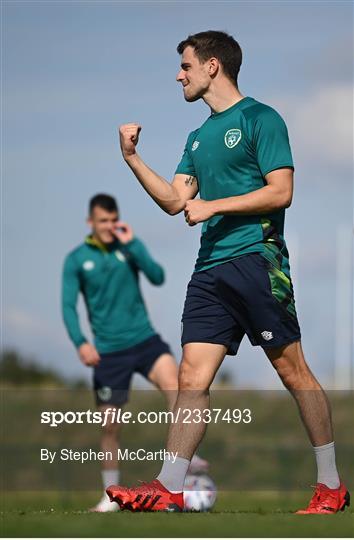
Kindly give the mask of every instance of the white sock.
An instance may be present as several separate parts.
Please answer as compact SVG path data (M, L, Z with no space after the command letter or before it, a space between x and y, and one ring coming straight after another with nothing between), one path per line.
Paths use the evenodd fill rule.
M335 451L334 442L332 442L321 446L314 447L318 473L317 482L324 484L331 489L335 489L339 487L340 481L336 466L335 455Z
M190 464L189 460L184 458L176 457L176 461L172 462L172 457L165 459L160 473L157 478L166 489L173 493L179 493L183 491L183 488L186 474Z
M105 490L111 485L116 485L119 483L120 475L120 471L117 469L110 469L108 470L102 469L101 474L102 472L102 481L104 489Z

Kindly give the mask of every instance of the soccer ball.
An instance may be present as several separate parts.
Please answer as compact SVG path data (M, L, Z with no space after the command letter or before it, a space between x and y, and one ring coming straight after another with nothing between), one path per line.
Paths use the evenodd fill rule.
M215 504L217 491L213 481L206 473L201 475L187 475L185 480L184 489L184 507L185 511L210 511L214 504Z

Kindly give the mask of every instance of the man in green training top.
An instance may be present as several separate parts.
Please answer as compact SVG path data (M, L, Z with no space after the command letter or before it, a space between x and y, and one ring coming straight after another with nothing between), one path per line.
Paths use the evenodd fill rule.
M139 272L143 273L152 284L161 285L164 281L164 272L162 267L154 261L141 240L135 237L131 227L126 223L119 220L118 207L114 198L105 194L98 194L90 200L88 224L91 228L91 235L65 258L62 288L62 306L64 322L71 340L77 349L81 362L86 366L93 367L94 388L97 406L102 412L111 407L121 407L127 400L132 376L137 371L165 393L169 408L173 407L177 385L177 365L168 345L156 333L149 319L139 285ZM118 448L119 423L111 423L102 428L101 449L116 456ZM83 294L95 340L94 344L90 343L81 330L76 307L79 293ZM102 478L104 489L113 483L119 483L118 462L103 461ZM103 497L92 510L102 512L118 510L117 504L110 502L105 492ZM203 472L208 466L206 461L194 455L190 472Z
M182 57L177 81L181 83L185 100L191 103L201 98L211 108L211 114L201 127L190 133L172 183L168 182L144 163L136 149L141 128L139 124L127 124L120 127L120 143L124 159L144 188L162 209L172 215L184 211L186 222L191 226L203 222L200 248L194 273L188 286L182 319L183 327L182 336L183 356L179 374L179 392L175 408L204 410L209 408L209 388L226 354L235 355L245 334L253 345L261 346L286 387L295 399L315 453L318 470L317 487L308 507L298 513L333 514L349 505L349 493L339 478L336 466L329 404L324 392L307 365L303 354L290 274L288 253L284 238L284 210L291 205L293 190L293 164L285 122L274 109L240 93L237 79L242 60L241 49L233 37L223 32L207 31L190 36L179 44L177 50ZM191 458L205 432L206 422L185 423L180 419L170 427L166 450L179 453L174 463L166 459L159 475L153 482L134 488L111 486L107 491L110 497L129 510L160 510L179 511L183 509L183 482ZM199 191L200 199L194 199Z

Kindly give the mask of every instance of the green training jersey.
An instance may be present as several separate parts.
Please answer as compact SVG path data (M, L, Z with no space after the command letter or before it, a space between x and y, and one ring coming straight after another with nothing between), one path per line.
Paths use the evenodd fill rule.
M118 240L108 246L98 243L91 237L87 237L86 241L70 253L65 259L62 282L62 309L64 322L69 335L74 345L78 347L87 341L81 330L76 307L79 293L83 295L95 341L95 345L99 353L107 353L126 349L143 341L156 333L151 325L139 286L139 272L143 272L152 284L159 285L164 282L164 272L161 266L153 260L142 242L136 238L126 244L121 244Z
M225 111L212 114L200 128L192 132L188 137L183 156L175 173L195 176L198 181L200 198L208 201L246 194L266 186L265 176L273 170L286 167L294 168L286 126L280 115L272 108L250 97L246 97ZM226 262L246 253L260 252L282 271L289 275L288 251L283 237L285 210L282 209L272 213L259 215L217 215L203 223L200 248L194 271L201 271Z

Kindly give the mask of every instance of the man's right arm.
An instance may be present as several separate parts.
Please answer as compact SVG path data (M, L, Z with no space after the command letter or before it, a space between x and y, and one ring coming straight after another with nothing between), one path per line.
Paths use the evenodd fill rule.
M65 326L71 340L77 349L84 343L88 341L87 340L81 331L77 309L77 303L80 285L78 273L75 262L72 255L70 255L65 259L62 278L62 313Z
M171 215L175 215L184 210L186 202L194 198L198 192L198 185L196 177L188 174L176 174L173 179L172 183L170 183L151 169L145 163L137 153L136 148L138 141L141 128L138 124L127 124L120 127L119 131L120 137L120 143L123 157L140 183L147 192L164 211Z
M87 341L81 330L77 310L77 303L80 286L78 271L72 255L68 255L64 264L62 279L62 313L65 326L71 340L77 349L81 362L86 365L97 365L100 358L94 346Z

